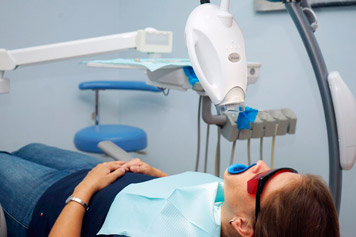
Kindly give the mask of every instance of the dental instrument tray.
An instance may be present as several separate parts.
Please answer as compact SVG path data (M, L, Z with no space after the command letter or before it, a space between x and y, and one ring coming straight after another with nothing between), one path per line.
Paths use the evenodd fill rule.
M89 67L111 68L124 69L136 69L145 70L147 77L148 77L146 83L157 87L171 89L182 90L193 89L200 92L203 91L199 83L195 83L194 78L191 78L192 73L187 73L188 71L192 71L191 63L189 59L170 58L116 58L118 59L104 60L98 60L82 62ZM248 63L248 84L253 84L258 80L261 64L259 63ZM189 70L185 70L182 68L190 68Z

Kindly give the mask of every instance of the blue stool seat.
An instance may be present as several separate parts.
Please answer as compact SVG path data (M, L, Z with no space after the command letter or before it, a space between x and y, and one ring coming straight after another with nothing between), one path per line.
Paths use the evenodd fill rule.
M107 124L103 125L97 125L84 128L79 131L75 134L74 141L76 148L80 150L85 152L98 153L103 153L97 146L99 142L109 140L128 152L133 151L137 151L143 149L147 146L147 137L145 131L139 128L125 125L112 125Z
M141 150L147 147L147 138L146 134L142 129L130 126L122 125L99 125L99 90L134 90L138 91L161 92L162 89L149 85L142 81L89 81L80 83L79 88L81 90L95 90L95 126L87 127L77 132L74 138L74 143L77 149L85 152L98 153L104 153L96 146L103 141L110 141L128 152Z

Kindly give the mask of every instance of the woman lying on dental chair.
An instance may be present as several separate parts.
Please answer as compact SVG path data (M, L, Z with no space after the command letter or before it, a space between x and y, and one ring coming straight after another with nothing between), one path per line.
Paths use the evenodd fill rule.
M9 236L84 236L95 236L100 229L99 234L131 236L336 236L340 236L337 213L327 186L321 178L315 176L298 174L295 170L288 168L272 170L262 161L249 167L234 165L228 168L224 175L223 181L213 175L191 172L170 176L138 159L128 162L116 161L103 163L95 158L78 153L38 144L31 144L13 153L0 152L0 200L6 216Z

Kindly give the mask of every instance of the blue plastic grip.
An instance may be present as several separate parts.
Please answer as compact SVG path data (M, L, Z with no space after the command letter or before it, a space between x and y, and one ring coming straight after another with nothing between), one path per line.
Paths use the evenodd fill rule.
M198 82L199 82L199 80L196 75L192 67L190 66L185 66L187 67L183 67L183 70L185 74L188 78L188 82L192 85L193 85Z

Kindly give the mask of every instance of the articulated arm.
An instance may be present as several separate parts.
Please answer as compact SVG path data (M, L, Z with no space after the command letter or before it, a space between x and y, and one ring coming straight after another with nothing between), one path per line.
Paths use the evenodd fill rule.
M141 52L156 53L168 53L172 51L172 32L157 31L157 30L150 28L145 29L132 32L93 38L73 41L46 45L34 47L11 50L0 49L0 93L6 93L9 89L9 81L3 77L4 71L17 69L15 67L34 64L85 56L134 48Z

